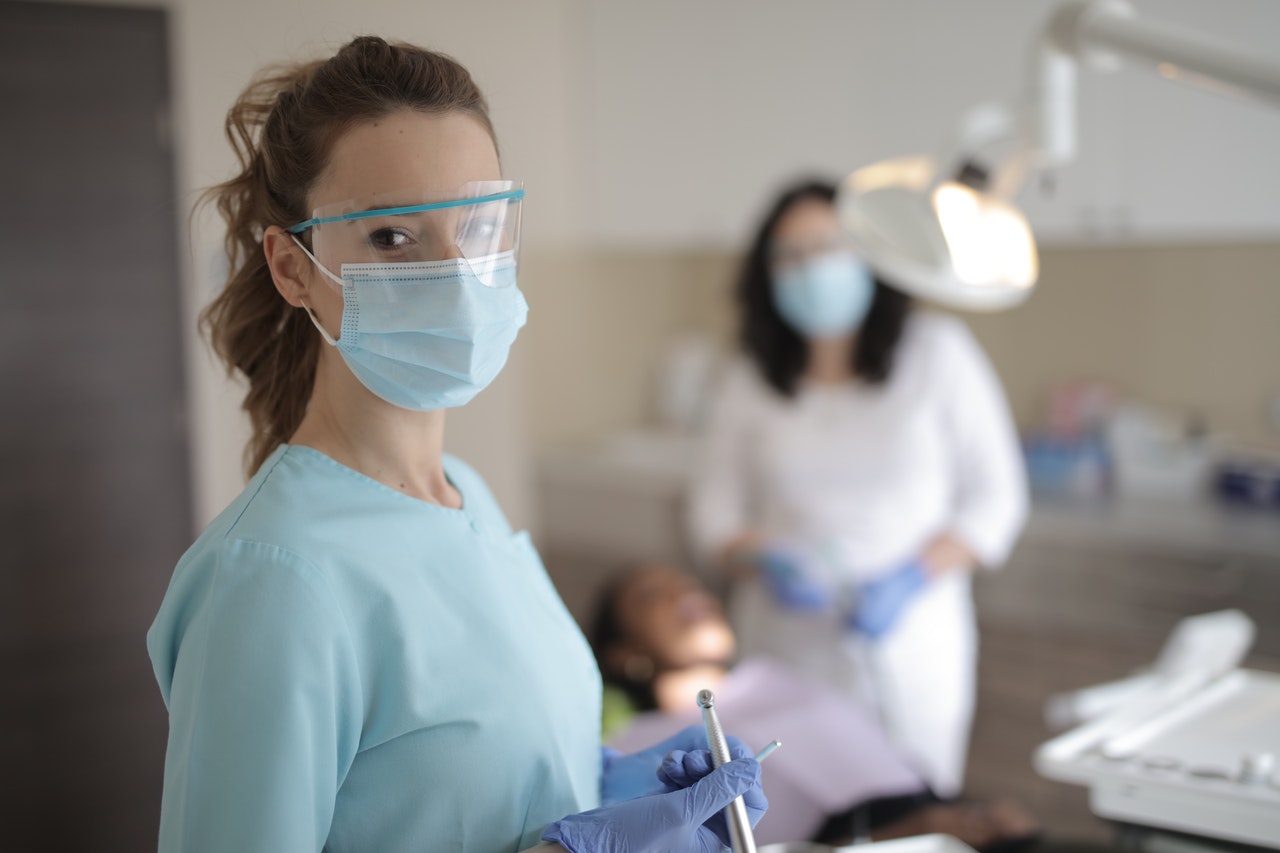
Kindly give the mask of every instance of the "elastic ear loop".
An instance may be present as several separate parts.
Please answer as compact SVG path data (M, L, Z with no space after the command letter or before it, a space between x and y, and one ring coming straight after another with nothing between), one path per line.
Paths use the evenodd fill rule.
M345 286L343 280L333 274L318 261L314 256L301 242L296 235L290 234L291 238L313 263L320 272L334 281L341 287ZM337 346L337 342L323 327L318 320L312 307L304 302L303 307L315 327L327 343L332 346Z

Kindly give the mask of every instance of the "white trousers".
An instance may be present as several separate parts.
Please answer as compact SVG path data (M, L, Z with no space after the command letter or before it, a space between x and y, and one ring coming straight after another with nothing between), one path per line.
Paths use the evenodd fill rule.
M977 642L969 575L957 571L934 580L906 609L892 632L876 641L845 631L836 612L800 613L780 608L760 583L746 580L734 587L729 614L739 638L741 656L769 655L845 695L880 719L888 736L940 797L956 796L962 789L975 697Z

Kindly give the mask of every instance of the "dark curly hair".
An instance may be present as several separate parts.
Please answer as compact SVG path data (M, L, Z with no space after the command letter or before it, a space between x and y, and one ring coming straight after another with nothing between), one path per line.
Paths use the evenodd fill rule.
M760 224L739 272L736 295L742 310L741 345L770 385L781 395L792 398L809 357L807 341L787 324L775 307L771 291L773 282L770 261L770 242L779 221L797 203L812 199L834 204L835 184L820 180L808 180L792 185L780 194ZM890 377L895 352L913 303L910 297L876 277L873 301L860 328L852 356L854 375L869 383L881 384Z
M643 565L630 565L612 573L611 579L598 593L588 639L598 664L604 685L621 689L634 709L641 712L656 710L657 706L652 679L635 680L628 677L609 663L608 651L614 646L628 640L622 625L619 611L623 594L628 586L640 573Z

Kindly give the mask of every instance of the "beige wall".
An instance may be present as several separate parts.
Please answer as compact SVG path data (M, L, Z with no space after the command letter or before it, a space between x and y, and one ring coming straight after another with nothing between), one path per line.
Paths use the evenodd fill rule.
M1268 421L1269 404L1280 396L1280 242L1257 244L1057 248L1043 252L1040 289L1026 305L1007 314L969 318L1000 372L1020 422L1031 423L1042 417L1048 392L1055 383L1076 378L1104 379L1125 394L1143 401L1203 415L1211 429L1228 432L1241 441L1280 447L1280 426Z
M521 259L521 278L530 306L529 324L522 334L526 372L530 428L534 445L558 444L591 439L619 429L650 423L654 417L655 374L666 345L682 334L727 328L727 283L731 259L719 252L574 251L559 253L537 253L524 250Z
M1043 251L1040 288L1026 305L1003 314L966 316L999 371L1021 425L1041 423L1049 391L1059 382L1081 378L1103 380L1137 400L1201 414L1212 428L1251 443L1280 448L1280 428L1267 421L1268 405L1280 395L1280 242L1244 244L1050 248ZM523 349L530 406L530 426L536 446L589 440L622 428L654 422L654 379L664 347L679 335L700 330L729 345L733 322L730 288L736 258L723 252L602 252L530 255L524 261L532 311Z

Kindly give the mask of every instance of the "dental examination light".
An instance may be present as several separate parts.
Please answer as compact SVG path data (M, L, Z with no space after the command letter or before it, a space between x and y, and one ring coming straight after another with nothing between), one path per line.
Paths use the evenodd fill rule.
M1029 296L1039 275L1035 240L1027 221L1012 201L1030 172L1058 168L1074 159L1076 138L1076 75L1079 64L1099 71L1115 71L1125 60L1153 69L1162 76L1219 92L1256 97L1280 107L1280 63L1242 56L1235 49L1167 25L1140 20L1127 0L1088 0L1063 4L1052 14L1038 41L1030 94L1016 113L990 105L969 113L949 149L936 156L908 157L881 162L856 170L841 183L836 200L838 217L872 268L913 296L955 308L993 312L1017 306Z

